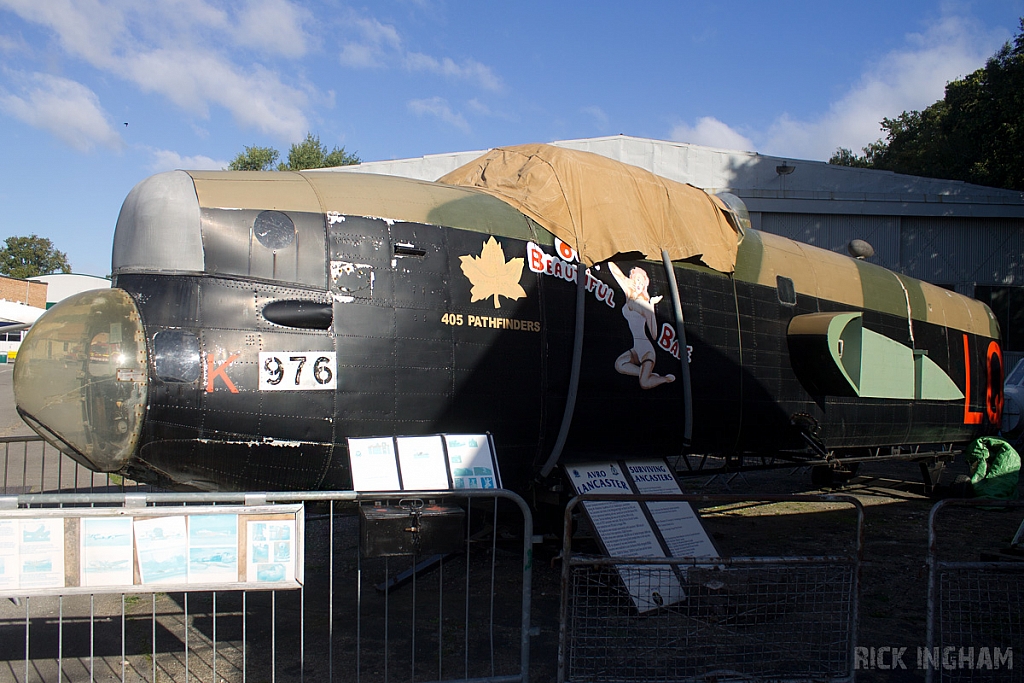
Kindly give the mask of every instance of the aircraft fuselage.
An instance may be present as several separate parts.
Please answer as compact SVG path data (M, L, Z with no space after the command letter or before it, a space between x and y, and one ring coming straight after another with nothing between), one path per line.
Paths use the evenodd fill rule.
M310 181L326 204L324 182L340 197L327 211L262 190L247 195L246 184L285 182L285 177L175 173L174 187L195 183L196 207L153 212L143 183L127 199L115 239L114 286L122 314L96 315L111 303L83 295L46 315L23 345L16 376L19 410L49 440L95 469L204 489L349 489L347 437L491 432L508 488L525 488L552 451L565 412L575 340L578 259L540 226L493 198L466 190L390 178L327 174ZM623 258L590 267L584 279L585 323L578 395L562 460L669 456L684 452L681 362L689 361L693 406L691 453L766 453L805 449L810 441L828 450L925 443L962 443L998 428L1003 376L998 328L983 304L867 263L748 229L741 238L735 273L722 273L693 262L673 263L689 349L679 348L666 270L661 262ZM73 388L59 407L38 383L59 375ZM365 199L390 194L418 197L419 208Z

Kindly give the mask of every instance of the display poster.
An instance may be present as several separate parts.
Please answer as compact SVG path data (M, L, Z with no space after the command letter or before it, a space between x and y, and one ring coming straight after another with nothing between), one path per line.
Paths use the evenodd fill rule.
M21 509L0 512L0 598L104 592L141 592L181 590L259 590L300 588L303 581L304 505L298 503L273 505L156 507L134 508L112 507Z
M610 557L666 557L664 552L644 513L640 501L584 501L582 504L603 546ZM685 593L671 567L617 565L617 569L639 612L643 613L665 605L670 605L685 599ZM583 494L591 491L611 495L631 495L633 492L622 469L615 462L568 464L566 469L576 493Z
M96 517L81 519L79 562L80 585L92 587L131 585L134 579L133 572L134 567L133 522L132 517Z
M646 503L649 511L664 539L670 555L674 557L715 557L719 554L689 502L683 501L651 501ZM680 494L681 490L667 463L662 460L630 461L626 466L638 492L642 494Z
M401 437L396 438L403 488L405 490L446 490L450 488L443 442L440 435Z
M64 521L60 518L41 518L20 520L18 535L18 565L20 572L19 588L23 589L64 587Z
M237 581L239 568L238 545L238 516L233 514L210 514L208 515L189 515L187 521L189 557L188 572L188 583L193 584L206 584Z
M186 583L188 576L188 542L184 515L135 520L134 526L135 540L142 584Z
M381 438L348 438L348 447L354 491L400 491L402 487L400 482L393 437L383 437Z
M14 520L0 520L0 591L19 588L18 550L17 534L18 528L18 522Z
M296 555L295 540L295 523L291 520L271 520L267 521L250 521L246 524L247 530L247 546L248 550L246 572L246 580L251 583L286 582L294 579L294 559Z
M362 438L348 438L349 456L354 490L361 492L413 491L463 489L496 489L502 487L498 464L490 437L486 434L433 434L435 435Z
M488 436L479 434L473 435L460 435L444 435L453 486L457 489L490 489L501 488L500 478Z

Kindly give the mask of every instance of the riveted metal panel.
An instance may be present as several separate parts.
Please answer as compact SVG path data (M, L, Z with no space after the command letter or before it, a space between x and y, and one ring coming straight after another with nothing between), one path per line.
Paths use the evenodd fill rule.
M200 231L200 210L195 188L189 175L180 171L156 174L136 185L125 200L118 217L113 241L112 270L113 275L132 272L196 273L204 270L203 246Z
M203 242L207 272L213 275L224 275L291 283L326 289L326 245L324 215L316 213L246 210L202 209ZM266 224L276 227L280 234L267 233Z

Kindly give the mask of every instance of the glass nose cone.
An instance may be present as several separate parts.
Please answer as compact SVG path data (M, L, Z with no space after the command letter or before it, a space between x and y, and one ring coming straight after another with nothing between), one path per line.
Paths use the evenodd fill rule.
M18 412L33 429L54 446L95 471L110 472L122 469L135 450L142 428L148 393L147 353L143 326L136 304L126 292L117 288L84 292L67 298L50 309L35 323L20 347L14 371L14 391Z

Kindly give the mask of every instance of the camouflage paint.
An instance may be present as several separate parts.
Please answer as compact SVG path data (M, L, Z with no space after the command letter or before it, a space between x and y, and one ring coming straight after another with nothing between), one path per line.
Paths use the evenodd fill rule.
M469 190L391 177L335 173L193 173L202 219L205 271L193 273L117 272L115 284L137 301L150 346L162 330L193 334L208 376L176 381L152 373L145 425L134 469L204 488L275 488L344 487L348 479L345 437L492 430L507 482L522 489L533 475L533 465L549 452L562 417L572 355L575 297L573 278L521 269L516 290L500 275L491 295L475 297L464 259L482 259L486 243L509 270L527 256L528 243L551 245L551 236L498 199ZM830 449L964 440L989 432L1001 389L993 383L992 323L983 305L857 260L749 229L741 241L735 273L727 275L693 263L677 264L676 273L691 352L671 345L672 307L658 306L653 371L664 378L691 362L697 452L803 450L802 428ZM614 367L616 359L635 342L621 309L625 295L606 268L593 268L593 278L615 297L588 296L579 404L566 448L568 456L642 449L646 457L679 453L681 390L677 381L645 390ZM964 401L877 398L814 392L792 370L799 359L786 332L791 319L815 313L859 314L864 329L906 349L912 319L914 342L965 394ZM261 351L336 352L338 380L335 391L260 392L258 381ZM332 329L291 328L263 317L264 306L281 300L333 306ZM277 251L253 238L254 221L264 209L283 212L296 227L296 245ZM667 295L668 281L660 263L623 260L622 272L641 267L649 276L651 297ZM780 300L777 277L793 281L796 301Z

